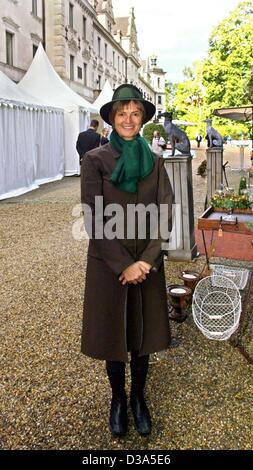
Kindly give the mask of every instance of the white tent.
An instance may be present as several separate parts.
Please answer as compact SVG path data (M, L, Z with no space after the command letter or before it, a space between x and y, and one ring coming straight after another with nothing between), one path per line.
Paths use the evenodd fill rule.
M106 103L111 101L113 94L113 90L108 80L106 80L104 85L100 93L94 102L93 105L97 110L96 114L92 114L92 116L93 120L94 118L98 120L102 126L103 127L111 128L110 127L110 126L102 120L102 119L99 112L101 107Z
M47 56L43 48L41 43L28 70L23 78L18 85L18 89L30 93L45 104L49 106L60 107L64 109L65 141L65 174L68 175L80 174L79 158L75 148L76 142L79 132L87 129L90 118L90 112L97 112L94 106L72 90L60 77L54 69Z
M102 90L94 102L93 105L97 109L98 113L100 109L103 105L112 100L113 92L113 90L108 80L106 80Z
M36 188L40 184L62 178L63 174L64 155L63 142L64 134L63 111L59 109L50 108L43 105L29 94L25 93L18 89L16 84L0 71L0 200L18 195Z

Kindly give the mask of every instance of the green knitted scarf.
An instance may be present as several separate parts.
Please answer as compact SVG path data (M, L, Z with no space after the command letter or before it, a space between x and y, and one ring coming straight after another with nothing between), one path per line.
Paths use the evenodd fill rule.
M120 156L111 176L110 180L120 190L132 193L136 193L139 180L140 180L151 173L154 167L154 156L146 140L138 134L133 140L125 140L119 136L117 132L114 129L110 136L110 142L115 149L120 152Z

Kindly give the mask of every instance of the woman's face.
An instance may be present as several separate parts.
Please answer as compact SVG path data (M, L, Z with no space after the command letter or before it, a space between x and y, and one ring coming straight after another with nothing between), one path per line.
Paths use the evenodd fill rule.
M116 112L114 119L114 127L120 137L126 140L132 140L139 132L142 125L142 112L139 106L138 107L138 102L131 101L118 110Z

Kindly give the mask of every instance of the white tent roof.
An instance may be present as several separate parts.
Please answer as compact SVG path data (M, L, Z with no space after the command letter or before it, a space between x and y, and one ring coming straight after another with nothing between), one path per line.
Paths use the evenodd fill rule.
M107 79L102 90L101 91L101 92L96 99L93 104L94 107L96 107L98 112L103 105L111 101L112 99L113 94L113 90L108 80Z
M32 104L36 106L46 106L42 102L34 97L28 93L19 89L16 83L14 82L7 76L0 70L0 101L7 103L13 102L18 105Z
M20 91L28 92L37 97L46 105L60 107L66 110L70 110L77 106L81 107L90 112L95 112L96 110L93 105L72 90L60 77L54 69L45 52L41 43L40 44L33 60L28 70L22 80L17 85Z

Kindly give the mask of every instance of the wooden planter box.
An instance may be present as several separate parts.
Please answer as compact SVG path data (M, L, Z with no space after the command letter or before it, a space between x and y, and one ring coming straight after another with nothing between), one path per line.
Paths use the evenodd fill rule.
M251 208L248 208L244 209L232 209L232 213L235 214L252 214L253 216L253 212ZM212 207L213 211L216 212L220 212L228 214L229 210L224 208Z
M198 228L202 230L219 230L221 227L223 231L231 232L242 233L253 236L253 231L248 228L246 224L249 223L253 223L253 213L251 209L246 209L238 211L234 211L232 215L233 216L232 220L228 220L228 211L223 209L217 208L209 207L202 215L198 220Z

